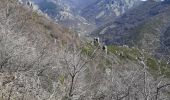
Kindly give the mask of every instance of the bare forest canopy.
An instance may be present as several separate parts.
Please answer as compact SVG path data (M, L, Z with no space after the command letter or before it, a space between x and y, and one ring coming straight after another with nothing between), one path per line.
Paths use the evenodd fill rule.
M0 0L0 100L164 100L170 100L170 65L166 61L157 59L152 55L146 52L137 48L131 48L125 45L123 46L113 46L115 45L106 46L101 43L97 37L92 41L86 41L81 39L77 34L70 30L61 26L50 19L26 6L19 3L18 0Z

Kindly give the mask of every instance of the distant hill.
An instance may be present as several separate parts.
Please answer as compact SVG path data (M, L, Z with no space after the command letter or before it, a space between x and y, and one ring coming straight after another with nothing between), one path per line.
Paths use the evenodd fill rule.
M106 44L113 44L122 45L127 44L125 45L140 47L138 48L144 49L153 53L161 53L163 54L169 52L170 47L169 42L170 36L169 38L170 19L169 20L170 14L170 5L169 1L160 2L148 1L146 2L144 2L137 7L136 7L123 15L120 17L116 19L118 20L109 23L99 29L94 32L94 34L98 34L98 36L100 36Z
M81 34L88 34L95 29L102 25L115 19L116 17L121 15L127 11L131 8L137 5L140 1L141 0L27 0L30 1L35 2L39 7L39 8L41 11L49 16L59 23L59 24L71 29Z
M89 22L84 18L78 14L79 10L79 8L77 8L77 3L73 0L74 1L70 0L22 0L25 1L30 1L32 2L39 7L39 10L43 12L43 13L47 15L55 21L64 27L66 27L77 32L77 33L82 34L88 33L90 31L94 30L95 26L96 25L94 25Z
M135 47L131 48L127 46L119 46L113 45L105 46L97 39L94 44L93 41L81 40L79 35L66 28L62 27L53 20L45 16L44 13L40 13L32 9L32 5L25 5L18 2L18 0L0 0L0 100L137 100L162 100L164 99L169 100L170 96L170 64L166 61L162 59L161 60L155 59L155 57L148 53ZM169 27L165 35L169 36Z
M140 0L99 0L95 2L85 8L81 10L81 15L87 19L89 21L93 23L98 26L100 26L114 20L116 17L121 15L127 11L131 8L139 4L140 2Z

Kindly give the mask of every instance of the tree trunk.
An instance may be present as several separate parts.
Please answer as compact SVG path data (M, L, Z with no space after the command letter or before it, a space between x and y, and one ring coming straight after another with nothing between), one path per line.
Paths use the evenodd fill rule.
M75 75L71 76L71 81L69 93L69 97L72 97L73 95L73 91L74 83Z

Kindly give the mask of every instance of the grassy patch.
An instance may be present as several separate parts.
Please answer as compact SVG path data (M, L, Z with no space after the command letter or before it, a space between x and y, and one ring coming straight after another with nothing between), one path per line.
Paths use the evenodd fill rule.
M170 78L170 65L168 65L166 61L162 60L159 61L159 60L148 54L147 53L141 54L140 50L139 50L135 48L122 47L116 46L108 46L108 50L109 52L114 54L120 58L120 60L127 60L127 59L131 61L137 62L140 61L141 56L142 57L144 57L145 62L149 69L148 69L150 72L154 77L159 77L157 76L163 75L168 78Z
M170 78L170 65L167 64L166 61L161 60L161 61L156 60L158 59L152 58L148 58L147 61L147 66L149 67L149 71L155 76L157 77L158 76L165 76L166 78Z
M156 71L157 69L158 71L158 63L156 59L152 58L148 58L147 61L147 66L151 69Z
M123 47L113 46L108 46L108 51L116 55L117 55L122 59L128 59L133 61L137 61L138 58L141 57L141 54L139 50L134 48Z
M64 75L60 75L62 76L59 76L59 81L63 86L65 79Z
M89 56L92 55L92 54L94 50L93 46L89 43L85 43L87 44L82 48L82 53Z
M38 13L34 12L32 12L32 19L33 21L37 21L40 16L39 17Z

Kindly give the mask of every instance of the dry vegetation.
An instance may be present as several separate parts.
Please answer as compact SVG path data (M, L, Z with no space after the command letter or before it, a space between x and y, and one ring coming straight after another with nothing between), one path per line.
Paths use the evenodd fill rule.
M150 71L149 67L146 63L145 54L139 50L133 49L126 47L110 47L108 54L100 50L99 46L94 46L89 43L82 45L77 37L67 29L61 27L50 20L40 15L28 8L18 4L16 0L0 0L0 100L169 100L169 78L165 77L165 74L159 74L158 76L154 76ZM164 64L164 70L168 69L169 64ZM151 63L151 67L155 67L153 63ZM162 69L157 71L161 73Z

